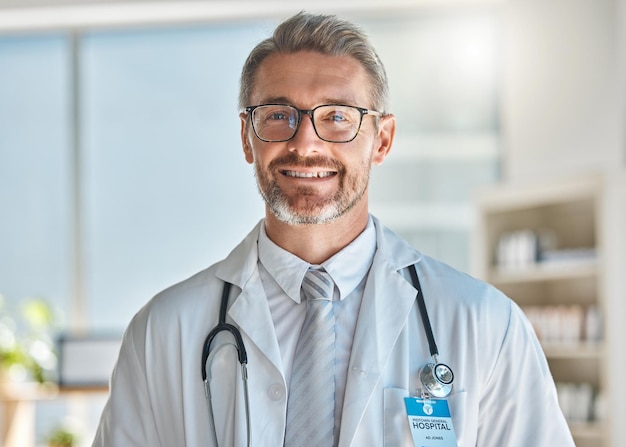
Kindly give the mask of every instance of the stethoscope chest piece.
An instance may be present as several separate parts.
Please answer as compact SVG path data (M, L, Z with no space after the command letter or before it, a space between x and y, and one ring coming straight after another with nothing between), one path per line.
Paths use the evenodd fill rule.
M448 365L441 363L427 363L420 371L419 375L424 391L433 397L438 398L444 398L450 395L453 387L454 374Z

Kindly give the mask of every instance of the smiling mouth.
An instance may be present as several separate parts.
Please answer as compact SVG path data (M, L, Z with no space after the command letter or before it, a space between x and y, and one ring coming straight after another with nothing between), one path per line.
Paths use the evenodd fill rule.
M299 178L326 178L331 176L336 175L336 171L329 171L309 172L305 172L288 170L284 170L280 172L286 176L290 177Z

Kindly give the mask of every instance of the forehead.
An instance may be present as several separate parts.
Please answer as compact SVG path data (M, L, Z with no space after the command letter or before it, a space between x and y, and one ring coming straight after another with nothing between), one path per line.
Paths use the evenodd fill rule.
M314 52L298 52L290 54L275 54L267 57L260 65L256 75L255 83L250 99L252 104L259 104L277 101L286 101L302 108L309 107L325 103L342 103L370 108L370 98L371 82L361 64L354 58L347 56L329 56Z

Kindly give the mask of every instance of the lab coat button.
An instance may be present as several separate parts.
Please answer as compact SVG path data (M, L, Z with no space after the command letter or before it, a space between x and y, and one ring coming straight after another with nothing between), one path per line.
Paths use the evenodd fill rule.
M285 392L283 385L278 383L275 383L269 387L268 392L270 399L276 401L283 399Z
M357 373L361 378L365 378L368 374L369 373L365 370L355 367L353 367L353 371Z

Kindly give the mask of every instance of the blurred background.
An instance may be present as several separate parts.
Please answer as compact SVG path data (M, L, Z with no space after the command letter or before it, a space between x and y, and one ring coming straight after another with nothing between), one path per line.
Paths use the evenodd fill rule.
M241 154L237 102L239 71L250 49L286 17L301 10L338 14L359 24L368 33L387 69L391 91L391 110L399 121L396 142L386 163L372 170L371 211L421 251L498 285L527 311L541 338L578 446L626 446L626 397L618 373L626 366L623 271L626 266L626 123L625 116L626 2L622 0L454 0L238 1L0 0L0 394L2 446L45 446L58 428L78 433L74 446L90 445L107 393L106 385L123 330L140 307L156 293L225 257L264 213L252 171Z

